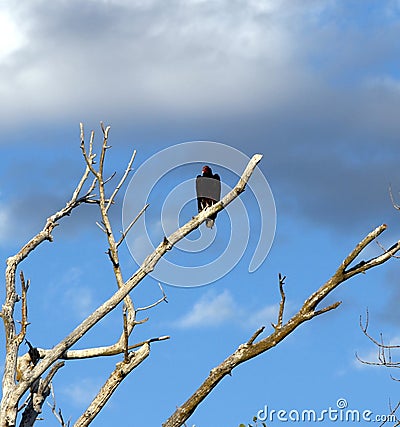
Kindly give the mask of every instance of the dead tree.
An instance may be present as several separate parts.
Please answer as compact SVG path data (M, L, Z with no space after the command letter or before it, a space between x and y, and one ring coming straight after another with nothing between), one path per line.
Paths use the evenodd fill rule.
M71 198L63 208L48 218L42 230L22 247L18 253L8 258L5 276L6 294L1 313L5 329L6 353L2 386L3 393L0 412L0 427L16 426L19 409L23 410L20 425L25 427L33 425L41 411L43 404L50 392L51 380L63 364L62 360L94 358L120 354L124 357L116 366L87 409L75 423L75 427L89 425L104 406L124 378L144 360L150 355L150 343L168 339L168 336L152 338L144 342L130 345L129 340L135 326L143 322L136 320L139 309L135 307L129 294L153 269L162 256L180 240L203 223L209 216L221 210L235 199L244 189L252 173L263 156L258 154L251 159L237 185L215 205L203 211L160 243L153 253L149 255L139 268L127 281L123 281L122 268L119 259L119 247L134 224L147 207L142 209L119 238L115 237L109 217L109 210L113 204L118 193L129 175L135 156L134 152L123 175L109 197L106 193L106 185L110 179L104 178L104 166L106 154L109 148L108 139L110 127L102 125L103 140L97 168L95 167L94 132L91 133L89 144L85 144L83 125L81 125L81 150L86 164L84 172ZM93 203L99 206L102 222L97 224L105 234L108 242L107 253L111 262L118 290L52 349L34 348L22 356L18 357L19 348L25 339L28 325L27 294L29 285L20 271L21 297L17 292L17 270L20 263L33 251L45 241L53 241L52 232L62 218L71 214L73 210L86 203ZM75 350L71 349L89 330L118 306L122 301L124 305L123 329L117 342L109 346ZM17 333L15 311L17 302L21 302L21 327ZM19 407L21 399L29 392L27 403ZM166 299L164 292L162 297L148 308L155 306ZM31 360L34 353L36 360ZM94 193L97 188L98 194Z
M202 224L207 218L223 209L244 191L246 184L263 155L257 154L253 156L235 187L217 203L203 211L162 241L128 280L124 281L119 256L119 248L128 233L147 206L142 209L118 239L115 235L109 217L109 212L119 191L129 175L135 156L134 152L122 177L111 193L107 196L106 185L110 180L104 177L104 166L108 145L109 127L102 126L103 140L97 167L95 162L94 133L90 135L88 146L85 142L83 128L81 124L81 148L85 164L85 170L71 198L63 208L48 218L42 230L24 245L19 252L7 259L5 278L6 293L1 315L5 330L6 354L2 386L3 393L0 410L0 427L31 426L35 423L46 399L52 391L51 381L63 366L63 361L121 355L120 360L86 410L72 426L79 427L88 426L99 413L126 376L130 373L149 356L151 343L166 340L168 336L155 337L139 343L130 344L129 340L135 327L141 323L137 318L138 310L129 294L154 268L159 260L181 239ZM28 308L27 295L30 281L25 281L24 274L19 270L20 296L17 292L17 271L21 262L42 243L53 240L52 232L62 218L71 214L77 208L86 202L98 205L101 217L100 228L105 234L108 246L107 253L113 269L117 288L114 294L94 311L63 339L51 349L39 348L28 344L30 350L18 358L20 346L26 339L28 320ZM333 276L308 298L296 314L284 323L285 296L284 287L284 277L279 276L279 286L281 298L277 323L273 325L273 332L267 337L260 339L265 327L260 328L233 353L213 369L201 385L164 423L164 427L175 427L182 426L203 400L226 375L239 365L267 351L278 344L303 323L338 307L340 302L320 307L326 297L342 283L354 276L386 262L400 250L400 240L378 256L354 265L354 261L367 246L386 229L386 225L381 225L372 231L354 248L341 264ZM76 350L71 348L103 318L118 307L123 302L123 325L119 339L113 345ZM17 332L16 310L17 302L20 306L21 326ZM53 411L62 426L68 426L63 417L53 406ZM160 298L145 309L151 308L166 300L163 289ZM25 403L21 404L25 396Z

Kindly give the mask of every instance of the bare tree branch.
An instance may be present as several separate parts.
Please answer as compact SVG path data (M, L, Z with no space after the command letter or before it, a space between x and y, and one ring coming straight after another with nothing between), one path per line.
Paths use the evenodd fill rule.
M257 330L255 332L250 338L247 342L246 345L250 346L251 345L252 345L259 335L263 333L265 329L264 325Z
M123 311L123 321L124 341L124 360L126 364L128 361L128 356L129 338L128 325L126 313L126 307L124 304Z
M136 308L136 312L149 310L149 309L153 308L163 302L169 303L168 302L167 297L160 283L158 281L158 285L162 293L162 297L158 300L153 303L148 305L148 306Z
M380 366L384 366L390 368L396 368L400 369L400 361L392 361L391 351L396 349L400 349L400 345L385 344L382 332L380 335L380 341L374 338L368 333L369 321L369 312L367 308L366 313L366 319L363 325L362 318L360 315L360 327L365 336L376 346L377 350L377 362L367 361L359 357L356 352L356 358L362 363L366 365ZM399 381L399 379L392 377L393 380Z
M286 276L282 276L280 272L278 276L279 280L279 289L281 297L280 303L279 307L278 320L277 324L272 323L273 328L276 329L280 328L282 326L284 309L286 297L285 295L284 288L283 289L285 282Z
M129 353L128 360L117 363L115 370L112 373L92 402L87 409L77 421L74 425L74 427L85 427L89 425L98 414L110 398L119 385L128 374L144 360L147 358L150 353L150 345L146 342L138 351Z
M60 368L64 366L64 362L58 362L53 366L48 374L45 379L38 379L35 383L31 391L29 399L22 416L20 427L32 427L36 421L39 415L42 411L43 404L50 393L51 387L51 382L54 376Z
M393 207L398 210L400 210L400 205L396 204L393 196L391 185L389 187L389 193Z
M51 409L53 414L59 423L61 427L69 427L70 423L70 420L66 423L62 414L62 412L60 408L57 413L57 405L54 392L52 385L50 385L52 397L53 399L53 404L48 403Z
M84 197L79 197L84 185L89 177L91 166L87 165L85 170L79 182L70 199L63 208L48 218L43 229L25 244L17 254L8 258L5 276L6 290L5 301L2 308L1 317L3 321L5 330L6 351L7 357L6 356L3 375L2 388L3 393L1 402L0 425L13 425L16 416L18 403L21 395L17 396L15 393L15 382L17 374L17 360L18 350L22 340L16 338L16 330L14 318L14 313L15 305L18 300L16 289L16 271L19 264L34 250L43 242L53 240L52 233L53 229L57 226L60 219L71 214L71 211L83 203L87 203L90 199L93 185L89 188L90 192L87 192ZM25 391L30 386L23 380Z
M125 231L121 232L121 237L116 246L119 247L121 243L122 243L133 226L137 221L143 214L149 206L149 204L146 204L141 210L138 214L131 222L128 226Z
M106 212L107 212L114 200L117 194L122 186L126 180L129 174L132 170L131 166L132 166L134 160L136 155L136 150L134 150L124 174L121 179L117 186L116 186L114 191L109 199L109 200L105 208Z
M246 343L239 346L236 351L229 356L220 364L211 370L209 375L196 391L190 396L188 400L175 410L162 427L180 427L185 423L199 405L211 392L217 384L237 366L267 351L278 344L303 323L319 315L339 307L340 301L322 309L316 310L317 305L321 302L335 289L342 283L351 277L389 260L400 248L400 240L388 250L379 256L351 267L350 266L357 256L379 235L386 229L386 225L381 225L370 233L353 249L340 266L334 275L306 300L301 308L293 317L280 327L275 327L273 332L267 337L257 342L252 338L258 336L261 330L256 331ZM281 307L283 297L281 292Z
M87 359L92 358L114 356L119 355L124 353L125 349L124 345L117 345L119 343L108 346L103 346L84 349L69 350L64 353L61 359L66 360L70 360ZM140 347L145 344L154 342L163 341L171 338L168 336L162 336L160 337L154 337L128 346L128 350L131 350ZM43 358L52 351L51 350L38 348L41 358ZM18 359L21 360L25 357L25 355ZM27 358L29 356L26 354Z
M19 347L25 338L27 327L29 323L28 323L27 300L27 293L30 283L30 281L25 282L25 280L23 272L21 270L20 274L21 288L21 329L19 333L16 338Z
M390 400L389 399L389 404L390 412L389 416L378 426L381 427L387 423L393 416L396 423L393 427L396 427L400 425L400 420L397 418L396 413L400 406L400 401L398 402L394 408L392 408Z
M12 384L9 388L9 393L3 397L4 404L9 408L15 408L14 413L10 411L6 418L14 420L18 402L31 384L45 372L50 366L64 355L69 348L73 345L97 323L127 297L127 296L154 267L165 253L171 249L180 240L203 223L207 218L223 209L237 197L244 189L255 168L263 156L258 154L251 159L237 185L216 204L204 210L183 226L162 241L152 254L147 257L135 274L123 284L112 296L90 315L67 336L44 355L43 359L16 385ZM100 208L103 213L106 203L106 197L102 186L101 175L93 168L94 154L88 154L83 147L83 151L88 167L97 177L100 193ZM108 234L110 249L113 253L116 247L107 215L104 213L102 219ZM107 142L107 132L105 132L102 151L100 158L99 170L101 171L104 161L105 151L108 147ZM118 264L113 264L118 282L122 279ZM6 425L6 421L1 420L0 424ZM93 141L93 132L90 140Z

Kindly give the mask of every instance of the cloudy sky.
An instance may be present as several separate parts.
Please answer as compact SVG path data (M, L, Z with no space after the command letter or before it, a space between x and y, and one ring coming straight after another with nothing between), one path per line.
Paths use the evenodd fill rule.
M133 149L137 149L136 167L161 150L186 141L218 141L251 156L258 151L265 155L260 165L275 198L277 217L276 239L266 260L257 271L249 275L248 266L258 236L250 236L250 248L233 271L210 286L192 289L165 287L170 303L153 309L148 323L131 339L137 341L156 335L171 335L171 341L153 345L151 357L126 380L94 425L123 422L128 404L134 425L160 425L187 396L192 393L211 369L251 335L256 328L275 320L278 301L277 272L287 275L288 315L294 312L311 292L326 280L356 243L374 227L386 222L389 228L379 242L387 246L400 238L399 214L392 206L387 188L392 185L394 197L400 194L400 119L400 2L363 0L198 0L8 1L0 2L0 253L4 261L42 226L46 217L62 206L74 188L83 167L79 146L79 122L84 122L87 133L93 128L100 142L100 120L111 125L109 170L122 173ZM398 397L398 387L383 369L359 366L354 352L370 357L373 350L359 329L358 320L368 306L374 333L384 332L388 340L398 340L400 318L397 301L400 296L397 259L342 286L331 299L344 300L341 308L304 326L271 352L238 368L231 378L226 378L191 418L191 425L236 425L247 422L266 404L272 409L326 409L345 397L350 408L386 414L389 400ZM32 281L29 338L36 346L50 347L111 294L113 283L102 234L94 224L99 217L93 207L84 207L54 231L55 244L45 244L22 267ZM66 416L76 420L117 360L68 364L55 382L57 401ZM99 327L77 347L110 343L119 334L120 318L118 313ZM142 306L159 297L157 282L151 279L134 296ZM187 166L170 177L160 188L171 192L171 182L199 174L197 164L191 169ZM227 216L218 216L222 237L199 257L212 257L224 240ZM148 218L155 225L162 200L154 194ZM112 215L117 233L121 226L122 194ZM258 221L250 196L243 195L251 223ZM135 264L127 251L123 255L127 278L134 270ZM168 254L168 261L179 262L183 256L177 249ZM365 256L380 252L377 244ZM216 170L229 181L227 172Z

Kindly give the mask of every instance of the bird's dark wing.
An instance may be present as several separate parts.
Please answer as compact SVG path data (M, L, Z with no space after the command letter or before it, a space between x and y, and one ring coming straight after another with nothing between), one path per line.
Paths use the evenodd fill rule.
M198 175L196 179L196 191L198 208L198 212L201 212L202 208L202 195L201 197L202 191L202 187L204 186L202 182L203 177L200 175Z
M196 187L198 206L198 211L201 212L205 208L211 206L220 200L221 190L221 184L219 175L217 173L211 177L206 177L198 175L196 181ZM206 224L208 227L212 227L217 216L217 212L209 217Z
M198 176L196 180L196 184L197 198L201 198L210 199L214 202L219 201L221 189L221 185L219 180L214 178L201 176Z
M221 192L221 184L220 177L218 174L214 174L213 177L214 178L210 180L210 195L209 197L215 202L216 202L220 200Z

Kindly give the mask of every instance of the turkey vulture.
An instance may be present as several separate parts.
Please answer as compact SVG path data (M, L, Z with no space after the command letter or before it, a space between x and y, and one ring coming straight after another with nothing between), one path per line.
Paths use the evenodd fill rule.
M196 188L198 208L199 213L204 209L211 206L220 200L221 187L220 176L217 174L213 174L211 168L208 166L204 166L202 170L202 175L198 175L196 179ZM216 213L206 219L206 225L208 228L212 228L217 215Z

